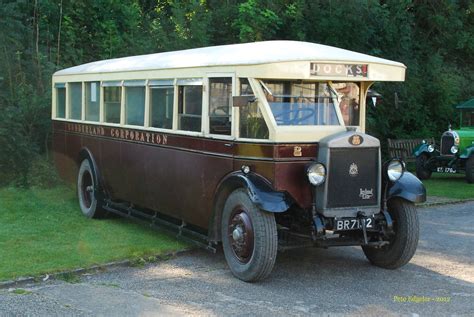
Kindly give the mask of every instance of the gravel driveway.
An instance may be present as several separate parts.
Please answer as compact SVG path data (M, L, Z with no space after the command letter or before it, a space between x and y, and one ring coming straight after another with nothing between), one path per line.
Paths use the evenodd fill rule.
M358 247L295 250L279 254L275 268L269 279L255 284L248 284L233 278L226 265L222 252L215 255L200 250L194 251L170 260L149 265L144 268L115 268L102 273L81 276L81 283L72 284L57 280L23 287L32 293L21 295L16 294L11 290L0 290L0 315L93 315L116 316L187 315L334 315L343 314L371 316L385 316L398 315L421 316L474 315L474 202L468 203L419 209L421 225L421 235L418 251L410 263L401 269L390 271L371 266Z

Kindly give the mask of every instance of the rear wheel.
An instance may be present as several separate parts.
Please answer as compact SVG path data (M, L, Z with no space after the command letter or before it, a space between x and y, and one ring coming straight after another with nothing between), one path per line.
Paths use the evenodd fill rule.
M416 174L418 178L422 180L431 178L432 171L426 167L426 162L427 162L429 158L427 154L420 154L416 159Z
M224 254L227 262L233 274L238 278L247 282L251 282L264 279L271 273L276 259L278 239L275 219L273 214L265 212L255 206L244 189L237 189L229 195L224 207L221 225L222 239Z
M104 214L100 207L101 207L101 202L98 201L96 193L97 189L96 178L90 162L87 158L81 162L78 174L77 183L77 189L80 208L85 217L92 218L98 218Z
M466 162L466 181L469 183L474 183L474 155L471 155L469 159Z
M416 209L413 203L400 198L393 198L388 203L388 211L393 221L393 226L394 234L390 239L390 244L379 248L362 246L362 248L369 261L374 265L388 269L396 269L408 263L415 253L418 244L419 234L419 222Z

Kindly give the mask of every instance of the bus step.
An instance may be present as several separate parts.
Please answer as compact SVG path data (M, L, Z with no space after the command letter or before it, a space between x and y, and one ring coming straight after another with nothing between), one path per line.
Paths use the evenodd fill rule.
M187 228L184 222L180 225L171 222L160 217L159 213L155 212L154 216L136 209L132 206L121 203L117 203L110 201L106 201L106 204L102 208L107 211L120 216L131 219L141 224L146 225L157 231L162 230L166 231L171 234L175 234L178 239L188 242L213 253L216 253L216 249L211 242L208 242L207 236Z

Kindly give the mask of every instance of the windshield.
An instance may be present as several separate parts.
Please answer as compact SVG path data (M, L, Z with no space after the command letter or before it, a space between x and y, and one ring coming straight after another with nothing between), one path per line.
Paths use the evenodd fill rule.
M261 81L262 86L274 117L276 121L277 125L283 126L308 125L340 125L336 110L334 103L335 93L327 83L296 81L272 80Z

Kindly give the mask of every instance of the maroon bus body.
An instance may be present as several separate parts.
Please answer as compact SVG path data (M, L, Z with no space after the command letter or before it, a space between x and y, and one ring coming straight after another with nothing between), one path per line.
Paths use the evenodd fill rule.
M102 185L112 200L126 201L143 208L151 209L208 230L218 184L225 176L235 171L239 171L242 165L248 165L252 171L266 178L277 191L287 192L301 208L310 208L312 196L310 183L301 181L306 178L306 167L317 155L317 143L293 144L251 143L134 129L66 122L53 120L53 145L55 162L61 177L70 182L76 183L81 149L89 149L100 171Z

